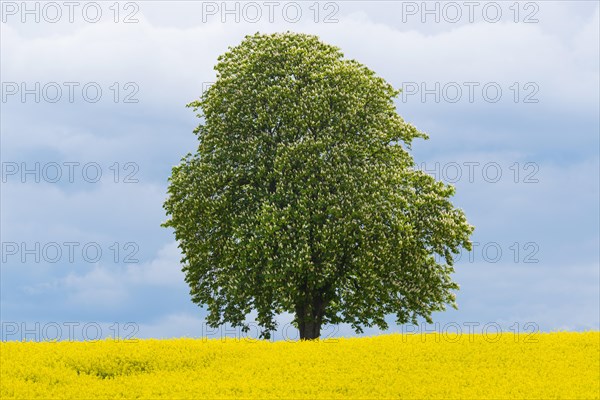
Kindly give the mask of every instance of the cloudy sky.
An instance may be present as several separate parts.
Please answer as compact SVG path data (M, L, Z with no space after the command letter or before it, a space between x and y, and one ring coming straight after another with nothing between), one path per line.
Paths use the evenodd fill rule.
M437 325L417 329L445 329L568 330L599 329L599 6L595 1L485 2L395 2L391 1L289 2L194 2L182 1L94 2L56 3L3 1L0 30L2 99L1 104L1 314L3 339L86 338L118 334L122 336L169 337L234 334L231 330L211 331L203 325L204 311L191 303L179 264L180 255L172 232L159 226L166 219L162 208L171 167L196 146L192 130L199 123L185 104L199 97L214 78L213 67L219 55L251 33L292 31L316 34L325 42L341 47L346 57L361 61L404 92L397 100L397 112L431 137L413 145L417 165L458 188L455 201L475 227L473 252L461 254L456 269L459 309L433 315ZM326 328L325 335L353 336L348 326ZM392 324L390 331L415 330ZM282 327L291 320L289 315L281 316Z

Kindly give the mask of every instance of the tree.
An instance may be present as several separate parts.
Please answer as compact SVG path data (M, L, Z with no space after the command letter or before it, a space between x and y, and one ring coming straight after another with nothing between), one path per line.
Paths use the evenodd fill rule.
M444 310L447 303L456 308L454 291L459 286L451 280L453 257L462 248L471 249L469 237L473 229L467 222L463 212L449 203L455 189L418 170L408 150L414 138L428 138L397 115L393 99L400 93L358 61L345 59L338 48L322 43L317 36L290 33L247 36L241 43L218 58L216 82L196 101L188 104L203 121L195 130L200 142L196 153L185 156L173 170L164 207L169 218L162 226L173 227L183 255L182 264L193 302L207 307L209 325L213 327L226 323L248 330L247 317L253 311L265 339L276 327L276 315L286 312L293 313L302 340L318 338L322 324L348 323L359 333L364 325L388 328L384 316L395 313L398 323L416 322L419 316L431 322L431 312Z

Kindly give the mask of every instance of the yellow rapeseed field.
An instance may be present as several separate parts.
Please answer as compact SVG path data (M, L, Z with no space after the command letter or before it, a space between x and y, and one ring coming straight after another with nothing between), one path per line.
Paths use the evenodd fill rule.
M6 342L0 343L1 377L0 398L108 398L195 398L295 398L318 399L357 398L393 398L546 399L559 398L598 399L600 395L600 331L579 333L566 332L529 335L503 333L498 336L467 335L457 336L434 334L405 335L395 334L372 337L303 342L285 342L186 339L122 341L111 339L94 342Z

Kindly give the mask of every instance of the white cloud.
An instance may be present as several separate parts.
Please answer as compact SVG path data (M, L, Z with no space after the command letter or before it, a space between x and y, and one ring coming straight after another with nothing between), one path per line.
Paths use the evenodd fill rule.
M10 24L3 28L3 54L6 61L2 70L5 80L83 81L102 80L107 82L131 80L140 83L140 95L145 103L160 104L175 103L181 105L198 95L202 82L214 80L212 68L218 56L248 33L259 31L269 32L289 29L320 34L324 40L340 46L348 55L365 63L396 84L412 80L487 81L537 81L544 89L544 98L559 104L584 105L594 98L598 80L598 8L586 20L576 19L580 24L564 22L554 29L542 21L537 24L517 24L506 20L495 24L482 22L452 26L451 30L433 33L414 30L405 31L395 26L377 22L376 18L360 13L348 14L338 24L316 24L306 19L297 24L221 24L216 20L182 28L164 27L141 16L138 24L116 24L108 22L88 25L55 35L28 37ZM568 25L573 33L565 40L558 40L563 25ZM548 15L554 6L546 5Z
M137 288L145 288L150 292L159 288L177 288L185 291L184 277L181 271L180 262L181 255L175 241L159 249L155 259L148 262L137 264L116 265L97 263L87 272L83 273L71 272L64 276L45 283L24 287L25 292L32 294L45 294L59 293L66 296L69 303L76 307L84 307L91 306L97 308L106 307L110 308L131 300Z

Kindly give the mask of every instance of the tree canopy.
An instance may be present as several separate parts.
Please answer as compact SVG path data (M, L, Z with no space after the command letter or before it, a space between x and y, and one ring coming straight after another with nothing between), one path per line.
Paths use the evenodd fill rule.
M315 35L288 33L250 35L218 58L216 82L197 100L189 104L202 120L195 130L199 141L197 152L186 155L172 171L165 208L169 219L162 225L173 228L183 255L182 264L193 302L207 307L207 322L214 327L226 323L247 328L248 317L253 310L265 338L277 327L276 316L285 312L293 313L302 339L318 338L323 324L349 323L358 333L366 326L388 327L384 316L394 313L397 323L417 322L419 316L430 322L432 312L456 306L454 292L459 286L451 280L453 257L462 247L471 250L469 237L473 229L462 212L450 203L454 188L417 169L409 152L412 140L428 137L397 115L394 99L400 92L358 61L345 58L339 48L321 42Z

